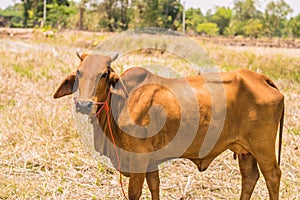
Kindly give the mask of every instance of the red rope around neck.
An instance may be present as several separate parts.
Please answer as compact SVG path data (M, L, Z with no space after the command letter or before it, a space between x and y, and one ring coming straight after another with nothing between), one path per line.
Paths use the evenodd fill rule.
M118 170L120 175L120 179L119 181L122 191L123 195L126 200L128 200L128 199L125 193L122 180L121 168L120 159L118 154L117 147L114 137L111 125L110 116L109 110L110 110L109 104L110 94L111 94L109 90L107 97L105 101L101 102L94 102L95 105L102 105L100 109L96 112L95 116L98 116L103 109L106 111L106 114L109 131L112 141L114 145L114 149L116 154L118 165Z

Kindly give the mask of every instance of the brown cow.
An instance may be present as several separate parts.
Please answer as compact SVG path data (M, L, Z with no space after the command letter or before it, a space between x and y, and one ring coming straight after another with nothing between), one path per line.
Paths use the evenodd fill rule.
M244 69L230 72L214 73L190 77L174 79L164 78L151 73L145 69L137 67L129 69L119 77L109 65L116 57L83 54L79 56L81 63L76 73L69 75L61 84L55 93L53 98L58 98L79 91L76 106L77 111L86 114L93 114L98 113L97 118L93 117L93 125L96 121L100 125L96 131L103 130L103 135L95 135L95 149L101 153L111 158L114 165L121 165L119 169L124 175L130 177L128 194L130 200L139 199L141 195L143 182L146 178L153 200L159 199L159 178L157 165L169 159L181 157L189 159L197 166L200 171L204 171L215 158L224 151L229 149L238 155L240 171L242 178L242 190L240 199L249 199L259 177L258 164L266 182L270 199L278 199L281 173L279 166L284 110L284 97L270 79L263 75ZM114 150L108 150L112 140L108 124L112 126L112 132L120 157L121 163L117 162ZM278 164L276 160L275 148L276 137L279 124L280 124ZM98 102L107 102L109 107L109 121L103 104ZM161 127L154 131L157 135L149 132L157 127ZM106 136L106 141L100 136ZM153 122L152 129L150 127Z

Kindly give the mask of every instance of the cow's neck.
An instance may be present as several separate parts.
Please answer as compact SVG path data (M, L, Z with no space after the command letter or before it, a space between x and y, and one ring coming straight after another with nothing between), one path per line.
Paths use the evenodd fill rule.
M122 148L122 143L120 135L120 130L116 123L112 114L112 110L111 107L108 112L109 116L109 122L108 119L107 112L104 108L97 117L98 121L97 123L94 123L95 146L96 150L100 152L100 153L109 157L112 157L111 153L115 154L110 147L114 146L113 145L112 137L113 135L115 143L118 147ZM109 123L110 123L111 128L111 132L110 134ZM110 107L110 99L108 103L109 107ZM107 143L109 142L110 144Z
M100 126L105 134L109 139L111 142L112 140L111 135L108 122L109 123L110 123L111 128L112 132L112 134L118 146L122 145L121 140L120 142L120 138L119 131L120 131L116 123L112 114L111 110L109 110L109 120L111 121L108 121L108 119L106 111L103 110L99 115L98 117L98 121Z

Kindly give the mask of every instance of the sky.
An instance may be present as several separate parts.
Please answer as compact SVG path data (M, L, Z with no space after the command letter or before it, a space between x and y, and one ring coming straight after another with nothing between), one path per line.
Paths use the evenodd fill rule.
M200 7L203 14L204 13L205 14L207 10L212 9L213 9L217 6L233 7L233 4L234 0L182 0L180 1L185 2L186 8L194 7L196 8ZM300 1L298 0L285 0L292 8L294 12L290 15L292 16L295 16L300 13ZM0 7L1 9L5 9L7 6L12 5L16 2L20 2L20 0L0 0ZM264 8L264 6L271 0L259 0L261 7L262 11Z

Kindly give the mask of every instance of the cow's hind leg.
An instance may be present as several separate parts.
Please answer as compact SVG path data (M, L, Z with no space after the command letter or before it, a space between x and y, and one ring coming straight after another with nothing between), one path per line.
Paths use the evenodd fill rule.
M271 200L278 200L279 198L279 190L281 174L281 171L276 161L276 159L274 159L273 162L267 162L264 160L257 160L261 171L266 181L266 182L270 197Z
M272 142L272 146L265 143L260 143L256 144L256 149L254 149L253 155L254 155L258 163L260 170L264 176L269 193L270 199L273 200L278 200L279 198L279 190L281 174L281 171L278 164L277 163L275 151L275 142Z
M251 196L257 181L259 177L259 173L256 159L252 156L253 155L249 153L247 154L239 154L238 157L240 171L242 178L242 190L240 198L242 200L246 200L250 199Z
M156 171L148 172L146 173L146 177L147 183L149 187L151 193L152 199L153 200L159 200L159 173L157 169Z

